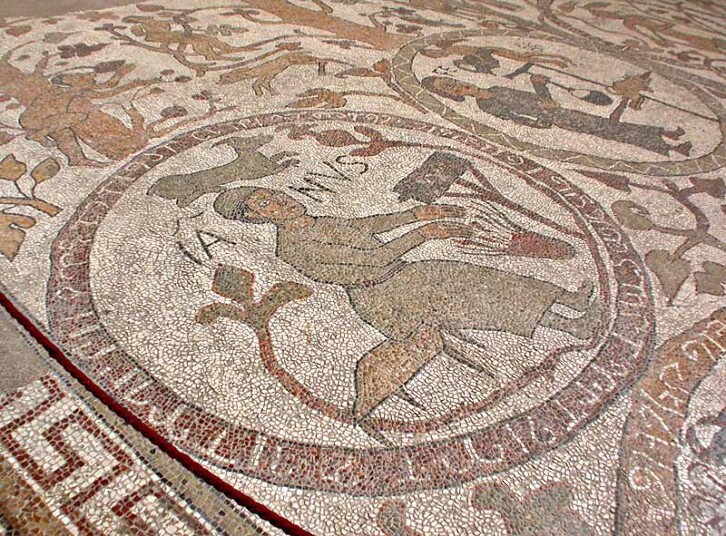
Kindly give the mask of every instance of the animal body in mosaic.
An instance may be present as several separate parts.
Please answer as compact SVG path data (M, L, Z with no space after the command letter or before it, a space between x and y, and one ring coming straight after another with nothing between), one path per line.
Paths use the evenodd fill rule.
M222 191L221 186L233 182L260 179L277 174L298 161L290 159L281 160L295 154L287 152L281 152L268 157L259 151L261 147L273 139L269 136L259 136L250 138L228 138L214 145L225 145L233 148L237 156L233 161L218 167L193 173L165 177L156 182L148 193L170 199L175 199L178 206L182 208L187 206L203 195Z

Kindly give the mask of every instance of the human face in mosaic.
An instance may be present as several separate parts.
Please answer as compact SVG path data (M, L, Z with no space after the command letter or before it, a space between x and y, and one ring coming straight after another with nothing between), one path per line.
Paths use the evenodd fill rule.
M259 189L254 192L246 199L245 203L249 210L248 215L252 217L258 217L274 223L283 225L295 220L304 215L306 211L304 206L291 197L283 193L265 189Z

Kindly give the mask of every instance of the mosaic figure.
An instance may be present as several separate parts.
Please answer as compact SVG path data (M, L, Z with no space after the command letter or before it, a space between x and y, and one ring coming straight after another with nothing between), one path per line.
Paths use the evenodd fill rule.
M713 536L726 534L726 171L726 0L72 0L4 0L0 2L0 534L320 536Z
M482 88L450 78L433 76L425 78L422 82L423 87L445 98L460 102L464 101L466 97L473 97L482 112L510 121L522 126L539 129L546 129L556 127L573 132L591 135L602 139L623 143L665 156L669 156L671 152L686 156L690 155L691 142L684 142L678 145L670 145L665 140L679 140L686 132L680 127L673 130L643 124L626 122L564 107L552 95L548 87L549 79L542 75L532 75L530 79L534 92L525 91L501 86Z
M564 331L579 339L591 338L600 324L599 306L590 303L591 285L586 284L574 293L548 282L466 262L439 260L406 262L401 257L426 241L468 237L473 233L465 224L443 220L464 216L460 207L437 205L420 206L410 211L359 218L332 218L310 216L303 205L285 193L264 188L240 187L221 193L214 202L215 211L229 220L247 223L271 223L277 227L277 256L316 282L339 285L346 290L352 306L365 321L386 336L387 340L361 359L357 381L359 391L365 391L375 368L417 370L445 347L440 331L455 333L465 329L502 331L529 338L538 326ZM389 394L387 387L357 403L357 416L362 419ZM420 221L430 222L384 244L376 235ZM580 317L570 318L551 311L553 304L560 304L582 313ZM394 386L409 378L407 373Z

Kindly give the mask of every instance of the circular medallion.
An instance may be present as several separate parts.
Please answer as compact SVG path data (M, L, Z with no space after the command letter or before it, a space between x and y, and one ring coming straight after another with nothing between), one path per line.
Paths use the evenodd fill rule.
M576 41L537 30L497 28L458 31L428 36L412 42L403 47L393 61L393 71L398 84L422 105L459 127L493 142L551 160L609 170L655 175L679 175L716 169L726 164L726 149L723 136L726 112L718 99L673 69L605 50L583 40Z
M97 188L54 241L48 299L50 326L76 364L111 396L178 447L223 471L240 472L275 484L358 495L381 495L447 486L505 470L557 447L598 416L645 368L652 345L653 313L646 271L624 232L594 200L554 171L467 133L383 114L327 111L266 114L203 127L140 154Z

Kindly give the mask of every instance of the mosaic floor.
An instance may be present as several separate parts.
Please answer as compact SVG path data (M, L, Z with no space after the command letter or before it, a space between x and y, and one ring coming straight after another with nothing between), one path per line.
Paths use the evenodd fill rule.
M723 535L726 527L726 2L715 0L164 0L154 3L108 0L7 0L0 5L0 346L0 534L266 534L366 536Z

